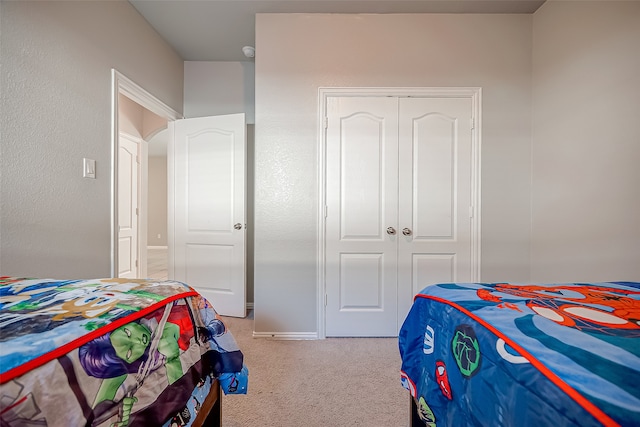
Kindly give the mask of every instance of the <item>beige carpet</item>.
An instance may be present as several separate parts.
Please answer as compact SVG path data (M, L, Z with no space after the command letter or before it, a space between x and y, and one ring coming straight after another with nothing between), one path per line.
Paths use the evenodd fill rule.
M233 334L245 356L245 363L249 370L248 395L227 395L222 398L223 427L246 427L261 426L304 427L331 426L406 427L409 423L409 394L400 384L399 368L401 363L396 338L330 338L323 340L274 340L262 338L253 338L253 317L242 319L225 317L224 321Z

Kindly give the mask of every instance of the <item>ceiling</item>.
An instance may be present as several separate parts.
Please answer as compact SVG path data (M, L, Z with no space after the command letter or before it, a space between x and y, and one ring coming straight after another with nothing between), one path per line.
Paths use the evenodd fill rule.
M286 0L282 1L264 0L128 0L158 33L174 48L184 61L248 61L242 52L242 46L255 46L255 13L533 13L543 4L545 0Z

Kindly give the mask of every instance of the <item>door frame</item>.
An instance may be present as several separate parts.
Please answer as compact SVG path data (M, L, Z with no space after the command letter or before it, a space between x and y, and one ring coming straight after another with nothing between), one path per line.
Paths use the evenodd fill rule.
M119 105L118 96L122 94L148 110L168 121L173 121L184 117L150 93L117 70L112 68L111 73L112 88L111 93L112 97L111 114L111 219L111 250L110 254L111 268L111 277L117 277L119 269L118 266L118 231L119 227L118 220L118 160L119 138L120 134L118 112L119 114Z
M405 97L470 98L472 102L472 139L471 202L473 207L471 214L471 245L472 281L480 281L481 273L481 220L480 216L481 190L481 101L482 89L477 87L325 87L319 87L318 92L318 116L317 120L318 158L318 191L317 262L317 321L318 339L326 339L326 275L325 271L326 257L326 216L327 212L326 197L326 176L327 100L331 97L374 97L384 96Z

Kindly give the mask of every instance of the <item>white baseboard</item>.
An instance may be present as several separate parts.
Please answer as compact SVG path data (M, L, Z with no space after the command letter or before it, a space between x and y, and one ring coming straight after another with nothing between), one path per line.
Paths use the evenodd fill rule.
M270 332L255 332L254 330L253 335L254 338L264 338L276 340L317 340L319 335L315 332Z
M168 246L147 246L147 249L168 249Z

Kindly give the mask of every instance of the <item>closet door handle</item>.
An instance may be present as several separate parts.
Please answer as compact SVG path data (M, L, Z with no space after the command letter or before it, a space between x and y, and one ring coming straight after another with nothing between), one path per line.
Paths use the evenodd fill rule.
M391 227L388 227L386 231L387 233L387 234L391 235L395 235L396 233L396 232L395 228Z
M407 228L403 228L402 232L404 236L409 236L413 233L412 232L411 230Z
M242 224L241 223L237 223L234 225L234 229L239 230L243 229L242 228Z

